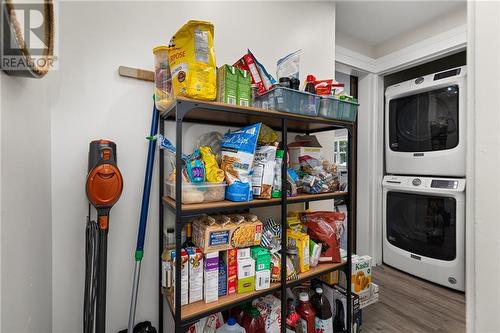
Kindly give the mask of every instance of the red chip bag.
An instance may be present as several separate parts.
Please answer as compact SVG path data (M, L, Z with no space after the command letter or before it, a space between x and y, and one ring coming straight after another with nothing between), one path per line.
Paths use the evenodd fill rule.
M308 234L312 240L322 245L321 254L319 260L320 263L328 262L341 263L340 250L340 242L344 229L343 222L345 218L345 213L341 212L321 211L310 213L309 212L301 213L300 217L301 221L307 225Z

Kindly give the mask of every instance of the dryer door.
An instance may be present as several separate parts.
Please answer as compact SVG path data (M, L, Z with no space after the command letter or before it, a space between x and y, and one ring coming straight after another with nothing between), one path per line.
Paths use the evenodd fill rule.
M456 199L452 197L410 193L388 190L386 200L386 238L390 244L409 252L426 257L440 260L451 261L455 259L457 255L456 241L457 233L457 204Z

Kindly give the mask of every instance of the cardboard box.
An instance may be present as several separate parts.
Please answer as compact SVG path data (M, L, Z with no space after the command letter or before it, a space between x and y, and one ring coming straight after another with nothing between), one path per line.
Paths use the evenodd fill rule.
M222 66L217 69L217 101L233 105L237 105L238 78L237 72L235 67L226 64Z
M263 224L260 220L251 221L245 220L246 221L239 224L233 224L234 230L231 236L231 240L230 245L235 248L241 248L260 245L262 236Z
M223 251L232 248L231 242L231 238L235 229L235 225L230 223L224 225L220 224L206 225L202 219L192 222L192 233L193 241L205 254L214 251Z
M218 252L210 252L205 255L204 276L204 299L206 303L213 302L218 300L218 272L219 256Z
M309 235L291 229L287 229L287 238L288 242L294 241L298 251L299 263L301 273L306 272L310 269L309 250Z
M255 276L255 290L264 290L270 288L270 284L271 272L270 270L259 270L261 271L256 271Z
M321 147L289 147L288 149L290 161L290 166L294 169L298 171L300 168L299 157L302 156L308 155L312 157L312 158L321 159L321 158L323 154L323 148Z
M332 306L332 313L335 314L337 310L336 307L341 305L344 309L344 318L343 320L344 326L346 329L347 317L347 305L346 290L338 286L332 287L323 283L323 293L329 301ZM351 294L352 308L352 314L353 326L353 332L357 332L356 330L360 325L360 314L359 297L354 293ZM354 329L355 325L356 329Z
M255 290L255 276L251 276L246 278L240 279L238 279L237 293L240 294L253 291Z
M364 292L368 289L372 280L372 258L369 256L352 256L352 271L351 278L352 288L351 290L359 295Z
M331 286L335 285L339 283L339 271L335 271L325 274L321 275L320 279L325 283Z
M251 77L249 72L243 69L236 68L236 72L238 80L237 103L237 105L244 106L246 107L250 106L251 96Z
M379 298L379 287L376 283L371 283L368 289L361 294L359 295L360 301L360 307L361 309L367 306L375 303L378 302Z
M226 266L227 274L227 295L231 294L236 293L237 287L237 255L238 249L230 249L225 251L221 251L220 253L224 262Z
M258 246L256 247L252 247L251 250L251 256L255 261L255 268L256 272L264 270L270 270L270 264L271 258L269 250L265 248Z
M188 255L189 267L189 303L193 303L199 301L203 299L203 255L200 249L196 248L187 248L186 251Z
M245 248L238 248L237 251L237 256L238 260L245 258L251 258L251 248L249 247Z
M254 259L250 258L239 258L238 256L238 265L237 272L238 280L246 278L251 276L254 277L255 275L255 263Z
M224 260L223 261L222 255L220 258L219 256L218 276L219 276L218 283L218 295L219 297L227 295L227 267Z
M188 288L189 280L189 270L188 255L186 251L182 248L181 255L181 281L180 285L181 301L181 305L188 305L188 294L189 286ZM172 285L174 289L176 285L175 277L176 275L176 252L172 250L171 254L172 268ZM172 293L173 295L173 301L175 305L175 289Z

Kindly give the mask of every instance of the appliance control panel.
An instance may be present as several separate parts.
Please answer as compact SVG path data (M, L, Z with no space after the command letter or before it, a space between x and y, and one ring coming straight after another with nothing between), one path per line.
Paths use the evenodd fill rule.
M431 188L451 189L457 189L459 184L460 183L456 180L447 180L437 179L433 179L431 182Z
M460 192L465 190L466 180L462 178L436 178L416 176L407 176L385 175L383 181L383 186L394 188L418 191L443 192Z

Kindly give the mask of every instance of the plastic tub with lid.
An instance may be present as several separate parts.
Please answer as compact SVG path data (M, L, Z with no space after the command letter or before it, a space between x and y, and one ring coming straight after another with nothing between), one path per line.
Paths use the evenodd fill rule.
M266 109L271 109L279 111L304 115L311 116L317 116L320 103L320 97L317 95L292 89L283 87L276 87L261 95L256 97L256 106Z
M199 183L182 183L182 204L188 204L219 201L224 200L225 196L225 191L227 184L224 182L220 183L206 182ZM166 181L166 194L173 199L176 200L175 186L175 182Z

